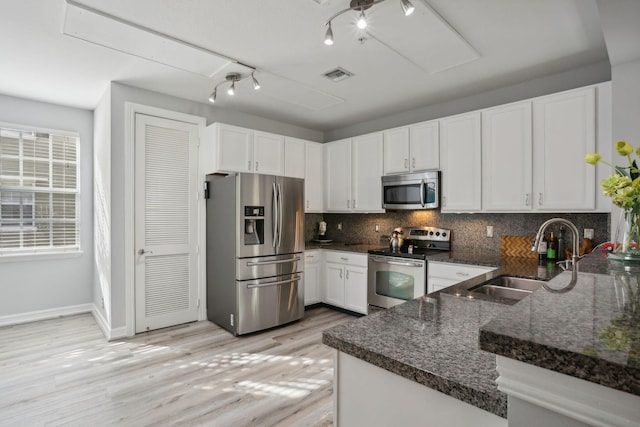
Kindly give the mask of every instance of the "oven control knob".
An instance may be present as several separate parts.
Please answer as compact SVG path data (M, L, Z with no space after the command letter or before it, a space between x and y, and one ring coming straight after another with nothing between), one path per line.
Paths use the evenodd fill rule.
M436 232L436 236L440 236L440 232Z
M434 233L435 232L431 231L430 230L429 235L433 235Z
M447 233L445 232L443 232L442 235L442 237L446 237Z

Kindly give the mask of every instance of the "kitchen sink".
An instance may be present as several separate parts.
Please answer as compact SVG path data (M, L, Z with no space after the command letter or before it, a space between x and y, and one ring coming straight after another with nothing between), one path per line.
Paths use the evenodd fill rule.
M500 276L469 289L469 291L482 294L496 298L499 302L503 302L509 304L514 304L526 297L542 286L546 282L539 280L522 278L511 276Z

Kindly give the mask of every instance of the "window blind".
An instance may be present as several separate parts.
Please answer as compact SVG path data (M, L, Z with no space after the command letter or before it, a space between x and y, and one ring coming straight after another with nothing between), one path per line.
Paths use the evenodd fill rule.
M79 137L72 135L42 131L0 127L0 255L52 252L79 251Z

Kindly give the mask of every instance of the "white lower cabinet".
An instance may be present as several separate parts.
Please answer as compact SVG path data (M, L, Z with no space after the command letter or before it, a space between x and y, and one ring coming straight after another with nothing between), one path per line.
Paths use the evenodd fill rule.
M324 280L325 278L325 297L324 301L328 304L363 314L367 314L368 307L367 302L367 256L346 252L329 251L325 253Z
M304 262L304 302L305 306L318 303L322 301L321 290L321 275L322 255L322 251L318 250L312 250L308 251L305 251Z
M428 276L427 280L428 294L459 283L463 281L489 272L496 269L493 267L489 267L461 264L441 262L428 261L427 270Z

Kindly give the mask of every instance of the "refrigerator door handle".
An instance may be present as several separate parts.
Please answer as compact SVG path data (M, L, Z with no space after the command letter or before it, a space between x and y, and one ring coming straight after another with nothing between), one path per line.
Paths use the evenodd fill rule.
M283 220L283 214L284 216L283 210L282 189L281 184L279 183L277 184L278 188L278 204L280 212L279 213L278 237L278 248L280 247L282 238Z
M278 281L265 283L257 284L251 284L247 285L247 288L251 289L252 288L256 288L272 286L295 282L301 279L301 277L300 276L296 276L295 278Z
M275 181L272 185L272 220L273 240L272 245L275 249L277 245L278 229L278 216L279 212L278 205L278 197L276 184Z
M267 265L276 264L291 263L296 262L301 260L301 258L299 257L295 257L293 258L284 260L266 261L251 262L247 262L246 266L254 266Z

